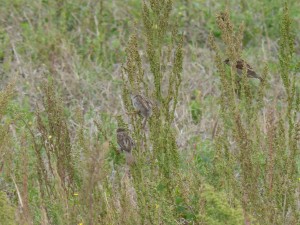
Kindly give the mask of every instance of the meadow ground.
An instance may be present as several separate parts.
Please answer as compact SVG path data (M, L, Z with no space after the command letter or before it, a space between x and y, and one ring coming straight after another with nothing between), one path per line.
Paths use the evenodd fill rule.
M300 145L300 4L299 0L280 1L255 0L251 1L159 0L62 0L0 0L0 201L0 224L211 224L300 224ZM141 126L142 118L135 114L130 99L129 91L139 91L153 102L153 112L144 130ZM132 151L134 163L129 163L124 153L119 153L116 137L116 127L125 127L136 143ZM262 79L247 79L245 69L239 77L235 69L222 63L227 57L232 61L242 58L248 62Z

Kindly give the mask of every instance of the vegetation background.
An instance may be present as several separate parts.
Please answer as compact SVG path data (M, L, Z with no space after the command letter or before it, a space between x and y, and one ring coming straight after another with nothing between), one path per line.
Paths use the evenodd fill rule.
M228 1L206 0L109 0L32 0L0 0L0 224L208 224L300 224L300 166L299 156L300 124L300 1L290 0L286 3L280 0L234 0ZM139 127L142 119L129 113L133 111L128 92L133 89L140 91L155 103L154 113L144 130ZM137 144L132 153L135 159L135 164L126 165L125 156L117 152L116 131L117 126L126 128ZM264 81L248 79L244 76L236 82L236 71L221 63L227 58L234 60L241 57L248 61Z

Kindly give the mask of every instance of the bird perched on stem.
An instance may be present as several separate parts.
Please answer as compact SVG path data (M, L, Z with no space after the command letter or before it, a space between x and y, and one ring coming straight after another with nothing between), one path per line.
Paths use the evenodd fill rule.
M257 74L249 64L244 61L245 60L240 59L239 61L238 59L235 66L237 70L238 75L242 75L244 68L245 65L246 67L246 71L247 77L251 78L255 78L260 80L260 81L264 80L259 76ZM224 62L225 64L230 65L230 60L228 59L227 58Z
M118 128L117 131L117 142L119 146L121 151L125 152L125 156L126 162L128 165L133 165L135 162L134 158L131 152L131 150L135 147L135 143L132 138L128 135L127 131L123 128Z
M120 147L121 151L124 151L130 153L132 149L135 145L135 144L132 138L128 135L127 131L123 128L118 128L117 131L117 142Z
M146 98L142 95L140 94L136 94L130 93L131 99L133 106L137 113L143 117L143 128L145 128L147 120L152 114L152 109L153 105L151 101Z

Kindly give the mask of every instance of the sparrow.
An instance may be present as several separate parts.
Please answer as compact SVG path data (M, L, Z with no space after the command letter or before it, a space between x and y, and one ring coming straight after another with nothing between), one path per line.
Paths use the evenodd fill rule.
M132 138L128 135L127 131L123 128L118 128L117 131L117 142L119 146L121 151L125 152L125 156L126 164L130 166L135 164L135 160L134 157L131 152L132 148L136 147L135 146L135 143Z
M117 131L117 142L122 152L123 151L124 151L128 153L131 153L132 148L135 147L135 144L132 138L128 135L126 130L123 128L118 128Z
M237 73L240 75L242 75L244 66L245 64L246 66L247 77L251 78L255 78L260 80L260 81L264 80L259 76L257 74L250 65L243 60L241 59L242 60L237 60L236 65L235 64L237 71ZM228 59L227 58L224 62L225 64L230 65L230 60Z
M143 128L145 128L146 122L148 118L152 115L152 109L153 105L151 101L144 97L143 95L139 94L134 94L130 93L131 99L133 106L137 113L143 117Z

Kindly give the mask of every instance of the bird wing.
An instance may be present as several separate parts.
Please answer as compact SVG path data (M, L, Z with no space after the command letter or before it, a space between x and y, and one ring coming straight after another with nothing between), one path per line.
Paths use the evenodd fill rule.
M132 139L127 133L123 132L117 134L117 141L121 149L121 150L125 151L130 152L132 148L134 145L134 143Z
M151 109L152 105L152 102L148 100L148 99L143 96L139 94L135 96L135 97L137 101L141 106L147 110Z
M243 70L244 63L246 65L247 69L247 75L250 77L259 79L260 81L264 80L253 70L253 68L243 60L238 60L236 65L237 69Z
M248 63L243 60L238 60L236 64L236 68L242 70L243 70L244 66L245 65L246 65L247 73L250 75L256 75L256 73L253 69Z
M248 77L256 78L260 80L261 82L262 80L263 79L259 76L257 74L253 69L245 60L241 59L239 60L237 60L236 64L237 72L240 74L243 70L245 64L246 66L246 70ZM229 59L227 59L223 62L226 63L228 66L229 64Z

